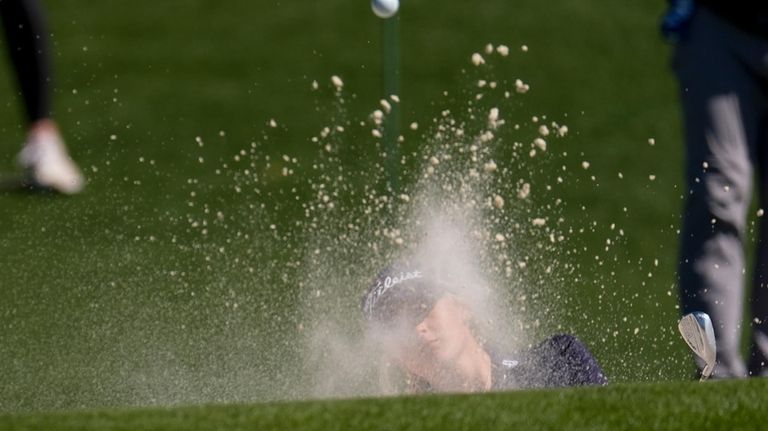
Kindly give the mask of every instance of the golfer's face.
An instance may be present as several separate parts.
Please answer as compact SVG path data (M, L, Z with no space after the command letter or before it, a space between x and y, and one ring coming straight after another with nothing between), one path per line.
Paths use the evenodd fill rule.
M404 347L400 356L401 362L405 368L415 374L422 374L429 368L438 365L445 365L456 359L473 335L468 327L469 313L467 308L451 295L446 295L437 301L425 318L414 327L410 342Z

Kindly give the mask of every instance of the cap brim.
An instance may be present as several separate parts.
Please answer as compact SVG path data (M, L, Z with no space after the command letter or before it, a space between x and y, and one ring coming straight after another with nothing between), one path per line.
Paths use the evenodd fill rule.
M376 305L376 310L373 314L373 320L379 323L412 323L416 324L424 320L444 292L433 284L422 280L414 280L398 286L395 291L390 292L379 299Z

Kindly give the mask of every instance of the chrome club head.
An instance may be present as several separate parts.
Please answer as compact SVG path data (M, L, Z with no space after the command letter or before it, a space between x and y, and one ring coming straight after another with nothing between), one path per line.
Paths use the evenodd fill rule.
M702 371L701 380L703 381L711 375L714 369L716 361L716 343L712 323L708 314L701 312L692 312L682 317L678 324L679 331L685 341L695 354L703 360L705 365Z

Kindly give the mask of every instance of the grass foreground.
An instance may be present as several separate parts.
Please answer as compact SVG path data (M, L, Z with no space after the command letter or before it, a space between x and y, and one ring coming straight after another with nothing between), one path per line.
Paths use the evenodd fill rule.
M285 402L245 405L215 405L169 408L130 409L13 415L0 416L0 429L5 430L183 430L272 430L402 430L445 429L480 430L496 429L587 430L638 430L663 429L730 430L755 429L765 416L765 407L768 396L768 380L752 379L746 381L688 382L671 382L647 384L620 384L597 388L579 388L468 395L445 395L364 399Z

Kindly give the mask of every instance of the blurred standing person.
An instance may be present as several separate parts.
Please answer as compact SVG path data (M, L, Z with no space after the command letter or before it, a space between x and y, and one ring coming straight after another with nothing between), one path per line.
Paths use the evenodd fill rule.
M685 136L687 193L682 220L680 258L678 272L682 314L702 310L711 316L717 340L717 361L713 376L723 378L768 375L768 220L760 218L755 267L750 299L752 335L748 367L740 351L744 303L745 245L747 213L752 196L753 174L758 180L759 208L768 208L768 2L740 0L673 0L662 24L662 32L675 43L672 66L679 83Z
M47 26L45 22L41 6L37 0L0 0L0 16L11 63L13 67L24 105L27 124L27 139L17 158L18 163L28 176L28 180L32 186L51 189L64 194L73 194L82 190L84 183L82 174L69 155L56 123L52 118L51 99L52 94L51 71Z

